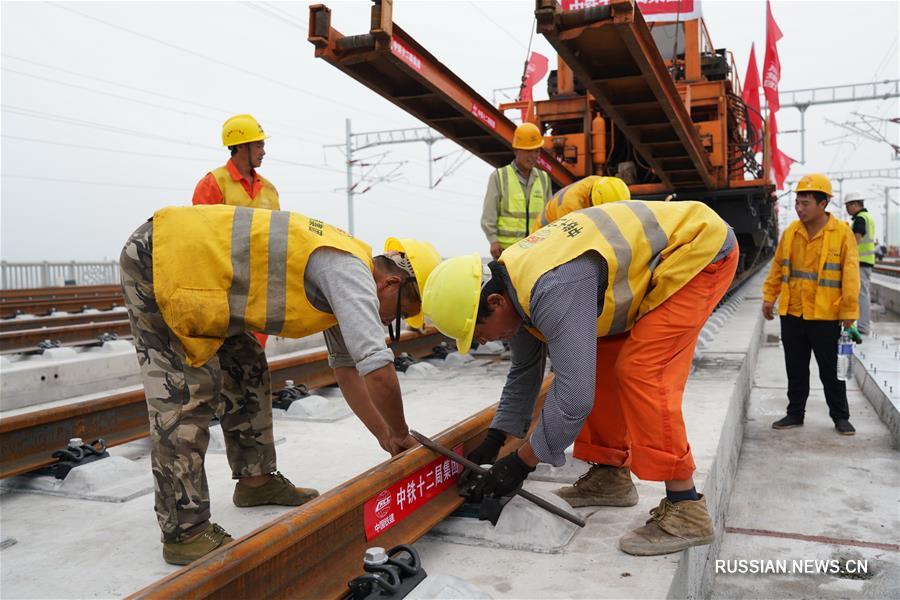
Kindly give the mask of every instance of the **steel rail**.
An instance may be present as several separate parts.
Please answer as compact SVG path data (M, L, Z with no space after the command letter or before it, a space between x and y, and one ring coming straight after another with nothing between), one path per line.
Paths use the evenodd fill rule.
M57 316L11 319L0 320L0 333L31 329L58 327L123 320L127 318L127 313L123 311L103 311L105 312L81 313L76 313Z
M0 418L0 479L36 470L53 463L52 453L64 447L70 438L80 437L88 441L102 436L109 447L126 443L149 435L148 416L143 388L136 386L104 396ZM336 383L333 371L328 365L328 351L317 351L270 361L270 368L273 390L283 385L285 380L291 379L312 389ZM414 358L431 355L433 348L447 339L432 328L427 328L424 333L404 332L399 343L393 345L395 352L405 352Z
M6 289L0 290L0 304L15 300L27 299L35 300L59 298L72 298L81 297L104 296L115 294L121 294L121 285L108 285L78 286L63 286L40 288Z
M121 293L104 295L41 299L34 300L26 299L11 300L0 304L0 318L10 318L20 314L49 315L57 311L71 312L83 310L88 308L109 309L124 305L124 299Z
M900 277L900 266L894 266L882 264L878 264L873 267L873 272L893 277Z
M38 350L40 342L47 341L58 342L62 345L85 345L100 342L100 336L107 334L114 335L118 337L131 337L131 327L126 315L118 312L120 320L94 323L27 329L5 332L0 332L0 353L12 353Z
M398 544L414 542L454 511L462 502L455 484L373 540L367 542L364 527L363 508L366 502L425 467L440 454L420 446L378 465L304 505L290 511L230 544L130 596L131 600L187 598L274 598L311 599L340 598L348 593L347 582L362 573L362 560L366 547L376 545L388 548ZM445 448L454 448L463 444L463 455L480 442L497 409L494 404L431 438ZM545 378L532 416L538 415L553 378L552 373ZM503 447L502 455L518 446L522 440L516 440Z

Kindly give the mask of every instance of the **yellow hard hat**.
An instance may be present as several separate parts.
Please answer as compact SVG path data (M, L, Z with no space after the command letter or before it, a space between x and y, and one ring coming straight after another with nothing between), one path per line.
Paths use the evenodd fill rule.
M397 251L405 254L411 266L416 279L420 299L424 298L425 284L433 270L441 261L441 257L436 248L431 243L409 238L392 238L385 240L384 251ZM416 329L421 329L424 323L424 311L420 310L418 314L406 318L407 324Z
M804 192L820 192L824 193L829 197L833 197L833 192L832 185L828 177L819 173L813 173L803 176L799 181L795 190L797 194Z
M439 331L456 340L458 350L462 355L470 350L475 327L481 293L482 273L482 258L476 253L448 259L439 264L432 272L426 283L423 299L425 313Z
M228 147L263 140L269 137L255 118L248 114L240 114L230 118L223 124L222 135L222 141L224 146Z
M526 122L519 125L515 130L512 147L515 149L528 150L532 150L541 148L544 142L543 137L537 126L530 122Z
M618 201L631 199L630 191L628 187L622 179L615 177L601 177L594 182L591 191L591 199L594 206Z

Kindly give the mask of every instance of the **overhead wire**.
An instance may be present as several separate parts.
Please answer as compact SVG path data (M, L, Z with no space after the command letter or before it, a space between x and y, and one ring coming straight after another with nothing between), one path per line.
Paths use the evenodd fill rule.
M3 52L0 56L54 71L138 92L215 111L220 115L233 114L237 111L233 108L225 108L207 104L193 100L167 94L133 85L124 84L120 82L83 73ZM278 121L272 121L267 118L265 123L292 129L302 129L307 132L326 137L333 134L327 134L311 129L306 125L289 124ZM316 143L321 143L321 140L316 140Z
M202 53L105 20L75 9L69 5L56 2L47 2L52 6L72 13L107 26L153 42L172 49L177 50L206 61L241 73L246 76L266 81L294 92L320 100L330 105L339 105L354 111L361 112L383 119L398 120L365 109L357 105L348 104L331 97L316 93L295 85L263 74L251 69L232 64Z

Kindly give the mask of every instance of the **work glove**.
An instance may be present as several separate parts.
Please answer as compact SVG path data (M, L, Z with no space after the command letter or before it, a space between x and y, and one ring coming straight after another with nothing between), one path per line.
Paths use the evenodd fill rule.
M497 461L483 479L483 493L498 498L509 495L519 488L528 475L536 469L534 467L530 467L518 456L518 452L514 451Z
M506 439L506 434L498 429L490 428L481 444L471 451L467 456L469 460L479 465L493 464L496 460L498 454ZM475 503L481 502L482 498L481 484L483 479L481 475L469 469L465 469L460 477L459 486L460 495Z
M467 456L468 459L478 465L493 464L496 460L499 452L506 440L506 435L503 431L493 428L489 428L485 438L480 445L470 452Z
M863 339L860 333L855 325L853 325L846 329L846 333L847 332L852 341L858 344L862 343Z

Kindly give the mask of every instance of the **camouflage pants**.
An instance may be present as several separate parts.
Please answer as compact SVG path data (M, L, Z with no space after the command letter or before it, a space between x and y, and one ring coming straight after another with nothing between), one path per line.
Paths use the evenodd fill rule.
M264 351L252 335L245 333L228 338L216 355L201 368L187 366L183 346L163 320L154 295L152 263L152 222L139 227L125 245L120 258L122 284L141 370L149 413L152 469L155 482L155 509L165 542L181 541L205 529L210 520L210 505L204 458L208 446L210 421L215 415L220 420L228 459L234 478L266 474L276 470L269 371Z

